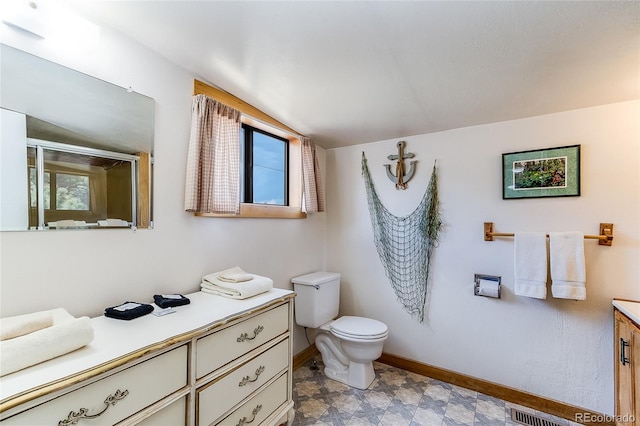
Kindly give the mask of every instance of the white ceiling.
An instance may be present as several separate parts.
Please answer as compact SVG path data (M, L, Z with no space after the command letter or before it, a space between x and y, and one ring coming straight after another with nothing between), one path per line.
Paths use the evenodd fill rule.
M72 0L72 7L98 24L111 26L193 72L195 76L234 94L327 148L357 144L538 115L640 98L640 1L529 2L377 1L352 2L300 1L223 2L219 1L98 1Z

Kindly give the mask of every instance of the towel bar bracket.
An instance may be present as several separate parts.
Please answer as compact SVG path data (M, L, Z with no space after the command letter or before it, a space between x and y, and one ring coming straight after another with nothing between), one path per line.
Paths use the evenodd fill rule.
M599 235L584 235L584 239L597 239L599 245L612 246L613 238L613 223L600 223L599 231ZM494 237L513 237L516 235L513 233L502 233L494 232L494 226L493 222L484 222L484 241L494 241ZM547 233L547 237L549 236Z
M484 222L484 240L487 241L492 241L494 240L493 235L493 222Z
M599 236L604 236L607 238L600 238L599 241L599 245L611 246L612 245L613 237L613 224L611 223L600 223L600 231Z

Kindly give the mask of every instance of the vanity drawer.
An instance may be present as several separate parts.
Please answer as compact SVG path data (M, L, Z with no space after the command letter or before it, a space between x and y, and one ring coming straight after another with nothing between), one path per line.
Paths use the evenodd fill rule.
M258 425L262 422L279 407L287 401L287 389L288 375L284 374L274 382L227 417L217 424L219 426L236 426L240 424L248 424L250 423ZM244 417L244 423L241 422Z
M38 426L43 425L74 425L72 412L78 413L82 409L87 409L87 415L100 415L90 420L92 426L113 425L177 390L187 385L187 347L185 345L170 351L49 401L3 421L1 426L20 425Z
M198 422L199 426L209 425L216 420L230 408L241 401L288 366L289 362L289 340L285 340L219 379L197 390L197 400L199 417Z
M177 426L186 424L186 397L183 397L157 412L151 416L136 424L139 426Z
M200 378L233 360L268 341L280 335L288 330L289 314L288 310L289 304L285 304L252 318L197 340L196 377Z

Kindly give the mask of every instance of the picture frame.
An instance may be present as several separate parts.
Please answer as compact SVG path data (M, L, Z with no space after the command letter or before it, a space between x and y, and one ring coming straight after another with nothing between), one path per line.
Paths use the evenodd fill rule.
M502 154L503 199L512 199L580 196L580 145L558 147L507 153Z

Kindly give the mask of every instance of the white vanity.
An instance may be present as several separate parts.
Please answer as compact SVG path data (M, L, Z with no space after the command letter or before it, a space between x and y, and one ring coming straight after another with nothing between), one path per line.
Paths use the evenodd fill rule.
M277 425L293 421L292 380L292 320L294 292L274 288L269 292L243 300L230 299L199 292L187 295L192 304L175 308L177 312L159 317L150 314L130 321L125 321L101 317L92 319L95 337L88 346L68 354L0 378L0 420L2 426L23 425L84 425L88 426L137 424L159 426L252 425Z

